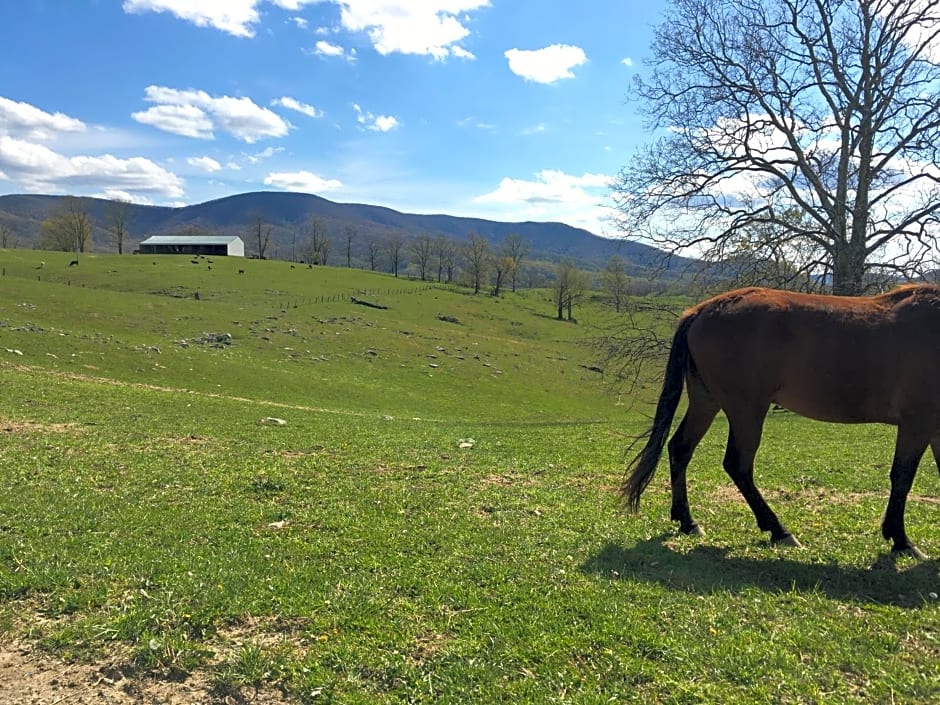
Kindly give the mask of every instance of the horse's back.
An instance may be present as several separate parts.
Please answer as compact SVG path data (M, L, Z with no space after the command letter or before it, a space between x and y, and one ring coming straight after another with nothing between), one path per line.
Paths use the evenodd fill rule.
M695 317L688 331L688 343L694 369L721 407L757 411L774 401L800 414L823 420L847 422L879 421L896 424L906 414L919 413L940 416L940 371L937 366L940 349L940 286L907 286L878 296L855 298L805 294L760 288L739 289L714 297L689 310L686 315Z

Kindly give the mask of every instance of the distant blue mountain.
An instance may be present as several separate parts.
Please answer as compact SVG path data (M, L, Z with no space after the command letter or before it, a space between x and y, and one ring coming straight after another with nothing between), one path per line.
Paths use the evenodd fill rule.
M354 231L353 248L355 257L362 259L370 241L386 242L390 239L425 235L463 241L472 232L484 237L497 247L509 234L519 234L530 247L529 259L552 262L567 258L583 267L601 269L612 255L619 254L635 273L661 265L664 260L662 252L650 246L628 240L603 238L586 230L555 222L503 222L438 214L428 215L402 213L389 208L365 204L338 203L310 194L278 192L251 192L178 208L130 204L128 214L132 245L152 235L192 232L240 235L246 243L246 251L253 251L252 228L259 218L272 228L272 242L267 252L285 258L290 257L293 243L301 242L312 219L317 218L333 241L333 260L345 258L345 240L347 229ZM21 246L35 246L38 242L41 223L62 203L63 196L37 195L0 195L0 221L15 233ZM81 197L80 201L90 214L95 225L95 250L112 249L104 230L111 201ZM688 261L673 257L667 269L675 270Z

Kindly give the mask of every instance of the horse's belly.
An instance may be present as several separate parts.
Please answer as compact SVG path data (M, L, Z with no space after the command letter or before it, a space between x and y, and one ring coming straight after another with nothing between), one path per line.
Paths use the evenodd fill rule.
M874 422L895 423L887 404L872 404L871 400L821 395L817 393L801 393L791 390L783 389L774 396L773 402L799 415L821 421L841 423L869 423Z

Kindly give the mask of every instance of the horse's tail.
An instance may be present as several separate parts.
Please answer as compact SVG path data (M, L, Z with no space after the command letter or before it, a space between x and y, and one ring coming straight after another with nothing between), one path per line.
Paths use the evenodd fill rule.
M630 511L635 512L639 509L640 496L653 477L682 394L686 373L691 362L687 338L688 330L695 317L693 313L682 318L674 335L665 372L663 386L658 402L652 426L644 435L648 440L645 446L629 465L620 490L621 496Z

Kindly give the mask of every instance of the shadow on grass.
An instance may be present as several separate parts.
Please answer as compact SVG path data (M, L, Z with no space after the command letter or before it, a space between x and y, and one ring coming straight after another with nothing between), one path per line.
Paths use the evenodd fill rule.
M915 562L885 552L868 568L801 562L792 554L759 558L729 557L726 550L714 547L697 546L688 552L675 552L665 543L673 534L665 534L627 548L610 543L580 567L584 573L623 580L647 582L703 595L754 588L770 592L818 592L832 599L895 606L910 609L919 608L937 600L929 595L937 591L940 565L934 560Z

